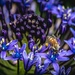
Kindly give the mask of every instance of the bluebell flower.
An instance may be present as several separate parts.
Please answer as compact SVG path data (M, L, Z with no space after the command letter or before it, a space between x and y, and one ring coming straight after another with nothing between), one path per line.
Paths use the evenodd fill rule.
M69 67L66 71L64 66L63 65L59 70L59 72L53 71L51 71L52 75L69 75L70 71L71 71L71 67Z
M32 38L28 43L29 48L32 52L36 53L34 52L42 53L46 51L50 48L50 44L46 43L47 44L41 45L39 48L38 45L36 45L34 40Z
M31 44L30 48L31 46L31 52L35 55L33 56L37 56L35 57L39 56L43 58L46 57L44 55L46 54L42 52L46 52L44 51L48 50L49 46L44 45L39 48L36 44L33 45L34 42L31 42L30 46Z
M49 50L50 46L50 44L46 43L40 47L37 51L40 53L42 53L48 50Z
M55 14L57 18L61 18L63 14L64 10L64 8L60 5L56 6L53 6L51 9L51 11L54 16Z
M62 22L60 26L61 28L61 33L64 33L66 31L67 27L67 22L63 21Z
M42 62L41 58L39 58L39 62L37 63L36 64L35 70L34 74L37 75L42 75L46 73L47 71L47 69L49 65L47 64L42 64Z
M23 56L24 68L26 71L27 73L35 63L39 62L38 59L39 61L38 56L37 57L33 55L35 54L32 52L31 52L27 55L26 51L24 51Z
M61 17L62 21L60 26L61 26L62 33L66 31L68 24L68 22L70 18L72 11L72 9L65 9L64 12L63 12Z
M70 14L70 18L68 22L69 25L71 26L71 25L75 26L75 12L74 12Z
M26 44L23 44L22 48L19 48L18 45L15 45L14 51L9 53L12 55L6 57L6 60L10 60L14 61L19 60L23 60L23 53L26 48Z
M59 0L55 1L57 0L50 0L46 2L44 9L44 11L48 11L48 10L52 11L53 7L58 7L55 5L59 3Z
M63 13L62 18L64 21L68 21L71 15L72 11L72 9L70 7L69 9L65 9Z
M33 0L23 0L23 3L25 7L30 7L30 3L31 4Z
M72 9L66 9L62 6L60 5L59 4L57 8L56 6L53 7L51 13L52 11L52 14L56 15L56 17L61 19L62 20L60 25L61 29L61 31L63 34L66 30L69 23L70 25L69 21L70 23L70 18L72 13Z
M18 41L16 40L14 40L8 43L6 43L4 38L2 38L1 45L0 49L1 49L0 57L3 59L5 59L6 55L6 51L8 51L13 50L15 45L16 45Z
M72 28L70 28L70 30L72 33L75 38L75 30Z
M66 53L67 56L74 54L75 54L75 32L73 28L70 28L70 30L72 33L74 37L73 37L68 40L64 40L66 44L70 47L70 51L69 49Z
M53 6L53 4L55 0L49 0L46 4L44 8L44 11L51 10L51 9Z
M32 49L34 53L42 53L48 50L49 50L50 46L50 44L46 45L45 43L43 46L42 44L39 48L37 45L34 45Z
M68 40L64 40L66 44L70 47L70 50L67 51L67 55L70 55L75 54L75 38L73 37Z
M44 61L44 64L52 64L54 69L54 70L58 72L59 70L59 66L58 61L68 61L69 59L70 58L66 57L65 56L58 53L55 53L52 49L49 54L47 54L45 58L47 59Z
M31 51L35 51L33 49L34 44L35 46L35 41L31 38L28 42L28 46Z

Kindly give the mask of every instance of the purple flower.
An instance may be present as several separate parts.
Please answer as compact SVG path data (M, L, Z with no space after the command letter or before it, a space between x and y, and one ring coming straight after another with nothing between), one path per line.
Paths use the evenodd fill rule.
M32 2L32 0L23 0L23 3L25 7L30 7L30 5Z
M51 10L51 9L53 6L53 4L55 0L49 0L45 5L44 11Z
M64 8L60 5L56 6L53 6L51 10L51 11L54 16L55 14L57 18L61 18L63 14L64 10Z
M53 71L51 71L52 75L69 75L70 71L71 71L71 67L69 67L66 71L64 66L63 65L59 70L59 72Z
M72 11L72 9L65 9L64 12L63 12L61 17L62 21L60 26L61 26L62 33L66 31L68 24L68 22L70 18Z
M75 30L72 28L70 28L70 30L72 33L75 38Z
M58 60L59 61L68 61L69 59L70 58L63 56L65 55L61 55L62 53L61 54L57 53L55 53L52 49L49 54L46 55L46 61L45 59L44 64L52 64L54 69L54 70L58 72L59 70Z
M65 22L69 22L68 21L70 18L72 11L72 9L65 9L62 16L62 20L64 20Z
M73 36L72 38L68 40L64 40L70 48L70 49L72 49L67 51L67 55L70 55L75 54L75 38Z
M47 44L47 43L43 45L38 49L38 53L39 51L41 53L46 51L49 50L50 46L50 44Z
M63 34L66 30L67 28L67 24L64 20L61 24L61 31Z
M46 73L47 71L47 69L49 65L47 64L43 64L42 66L41 58L39 58L39 61L36 65L35 70L34 74L35 72L35 75L42 75Z
M58 7L57 6L59 2L59 0L55 1L57 0L50 0L46 2L44 9L44 11L50 10L50 11L54 10L54 8ZM55 10L54 14L56 11L56 9Z
M11 56L8 56L7 55L6 60L10 60L14 61L19 60L23 60L23 53L26 48L26 44L23 44L22 48L19 48L18 45L15 45L14 51L9 53L11 53Z
M23 56L24 68L26 71L26 72L30 70L33 65L38 61L39 63L38 58L39 57L34 56L34 54L35 53L31 52L27 55L26 51L24 51Z
M34 51L33 46L35 45L35 41L31 38L28 42L28 46L31 51Z
M69 25L74 25L75 27L75 13L68 14L70 15L70 18L68 22Z
M39 52L37 53L42 53L46 51L50 48L50 44L47 44L47 43L39 47L36 45L34 40L32 39L31 39L28 44L29 48L32 52L36 53Z
M16 45L18 41L16 40L14 40L8 43L6 43L4 38L2 38L2 41L0 49L1 49L1 54L0 54L2 59L5 59L6 57L6 51L9 51L14 49L15 43Z

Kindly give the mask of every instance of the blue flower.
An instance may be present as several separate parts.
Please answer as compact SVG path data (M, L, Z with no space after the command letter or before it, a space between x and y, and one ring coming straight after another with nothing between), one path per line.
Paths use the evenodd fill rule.
M59 72L53 71L51 71L52 75L69 75L70 71L71 71L71 67L69 67L66 71L64 66L63 65L59 70Z
M31 51L35 51L33 49L34 44L35 46L35 41L32 39L31 38L28 42L28 46Z
M70 18L68 22L68 23L70 26L73 25L75 26L75 12L74 12L70 14Z
M63 53L59 54L61 53L55 53L52 49L49 54L46 55L46 61L45 59L44 64L52 64L54 69L54 70L58 72L59 70L58 60L59 61L68 61L69 59L70 58L63 56L65 55L60 55Z
M45 3L44 11L50 10L51 12L52 10L52 8L53 10L55 6L56 8L59 3L59 0L55 1L57 0L50 0Z
M75 38L75 30L72 28L70 28L70 30L72 33Z
M39 54L40 53L42 53L48 50L49 50L50 46L51 45L47 43L43 45L38 49Z
M63 14L64 10L64 8L60 5L56 6L53 6L51 10L51 11L54 16L55 14L57 18L61 18Z
M27 72L30 70L33 65L37 62L39 62L38 59L38 57L34 56L34 54L35 53L31 52L27 55L26 51L24 51L23 56L24 68L26 71Z
M35 75L42 75L46 73L47 71L47 69L49 65L47 64L43 64L42 65L41 58L39 58L39 62L36 64L35 71L35 73L34 71Z
M14 61L19 60L23 60L23 53L26 48L26 44L23 44L22 48L19 48L18 45L15 45L14 51L9 53L11 53L11 56L8 56L7 55L6 60L10 60Z
M64 40L66 44L67 42L67 44L70 48L72 50L68 50L67 52L67 56L69 54L70 55L75 54L75 38L73 37L68 40Z
M68 43L67 44L70 48L72 50L67 50L69 51L65 52L67 56L74 54L75 54L75 32L71 27L70 30L72 33L74 37L73 37L68 40L63 40L66 42L64 43Z
M55 0L49 0L45 5L44 11L51 10L51 9L53 6L53 4Z
M23 0L23 3L25 7L30 7L30 5L32 2L32 0Z
M35 53L36 52L40 53L44 52L50 48L50 44L47 44L47 43L39 47L37 46L39 45L36 45L34 40L32 39L28 42L28 46L31 51Z
M2 38L1 45L0 50L1 48L1 55L0 53L1 56L0 57L3 59L5 59L6 55L6 51L8 51L13 50L15 45L16 45L18 41L16 40L14 40L8 43L6 43L4 38Z
M63 12L61 17L62 21L60 27L61 25L62 33L66 31L68 24L68 22L70 18L72 11L72 9L65 9L64 12Z

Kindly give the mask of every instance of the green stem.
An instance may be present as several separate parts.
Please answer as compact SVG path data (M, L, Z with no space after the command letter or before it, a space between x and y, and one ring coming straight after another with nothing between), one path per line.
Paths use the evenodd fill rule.
M27 75L27 71L26 70L24 75Z
M19 75L19 58L17 61L17 75Z

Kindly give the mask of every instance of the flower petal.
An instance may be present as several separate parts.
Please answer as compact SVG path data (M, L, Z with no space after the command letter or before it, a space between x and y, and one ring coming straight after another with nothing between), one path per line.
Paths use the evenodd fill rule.
M41 75L45 74L47 71L47 67L48 69L49 64L44 64L44 66L41 71Z
M23 57L24 59L28 59L28 57L26 51L24 49L23 53Z
M47 54L45 53L36 53L36 56L40 56L42 58L46 58Z
M17 44L18 40L14 40L10 42L10 45L13 46L16 44Z
M5 58L5 60L9 60L16 61L18 59L16 58L11 57L13 56L9 56Z
M47 49L51 46L50 45L46 46L47 45L43 45L39 52L42 52L40 53L47 51L45 50L49 50Z
M69 67L66 72L66 75L70 75L69 74L71 70L71 67Z
M51 60L50 62L47 58L44 62L44 64L50 64L51 62Z
M26 48L26 44L23 44L22 49L21 47L20 52L23 52Z
M68 61L70 59L67 57L62 57L60 55L57 59L60 61Z
M68 40L64 40L67 45L69 45L70 49L72 46L71 42L72 44L72 37L71 39L67 41Z
M59 67L58 63L54 62L53 64L52 62L53 67L56 72L59 72Z
M71 31L74 37L75 37L75 30L72 28L70 28Z
M70 50L68 50L66 54L66 56L69 56L73 54L74 53Z
M55 71L51 71L52 75L58 75Z
M8 46L7 44L8 48L8 50L13 50L14 49L14 45L16 45L18 41L16 40L14 40L10 42Z
M1 58L4 59L6 58L6 52L5 51L1 51Z
M65 50L59 53L60 56L69 56L73 54L74 53L70 50L67 51Z

